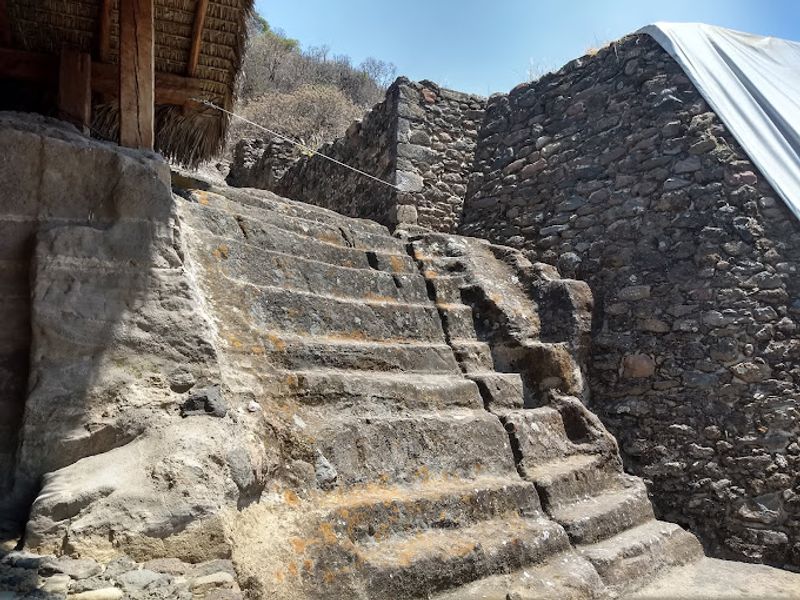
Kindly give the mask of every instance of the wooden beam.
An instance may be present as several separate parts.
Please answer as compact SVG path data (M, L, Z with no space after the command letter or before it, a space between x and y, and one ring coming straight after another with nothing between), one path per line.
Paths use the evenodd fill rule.
M119 91L120 113L120 144L129 147L145 149L152 149L154 142L154 108L155 104L154 89L154 0L120 0L119 5L120 31L120 78Z
M102 0L99 14L98 37L98 41L97 54L98 58L101 63L106 63L110 62L111 17L111 0Z
M193 27L193 31L187 67L187 77L196 77L202 41L202 36L208 5L208 0L197 0L196 8Z
M12 39L11 32L11 26L7 8L7 0L0 0L0 46L6 47L10 47Z
M72 48L63 48L60 57L58 104L58 110L59 118L73 123L87 135L91 118L91 55Z
M59 63L52 55L0 48L0 78L30 81L54 86L58 83ZM164 73L155 73L155 105L179 105L192 104L192 98L201 98L207 95L205 88L209 83L205 80ZM117 99L119 91L119 70L117 65L93 62L91 69L91 84L92 92Z

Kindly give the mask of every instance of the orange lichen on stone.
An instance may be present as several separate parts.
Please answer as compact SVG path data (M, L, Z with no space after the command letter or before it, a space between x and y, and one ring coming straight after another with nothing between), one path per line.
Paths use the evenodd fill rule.
M335 544L337 541L337 537L330 523L321 523L319 529L321 536L325 543L331 544Z
M394 272L404 272L405 268L405 261L399 256L393 255L389 257L390 266Z
M229 247L225 244L220 244L212 253L213 256L218 259L226 259L229 257L230 251Z
M285 503L291 506L297 506L300 504L300 500L297 494L292 490L285 490L283 495Z
M266 333L265 336L272 345L275 350L280 351L284 351L286 347L286 343L277 334L271 333Z

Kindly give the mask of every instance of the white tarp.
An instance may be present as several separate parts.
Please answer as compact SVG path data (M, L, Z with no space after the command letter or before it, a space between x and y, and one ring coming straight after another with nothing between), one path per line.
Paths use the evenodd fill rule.
M656 23L639 30L654 38L677 62L773 187L800 219L800 43L769 37L764 37L697 23Z

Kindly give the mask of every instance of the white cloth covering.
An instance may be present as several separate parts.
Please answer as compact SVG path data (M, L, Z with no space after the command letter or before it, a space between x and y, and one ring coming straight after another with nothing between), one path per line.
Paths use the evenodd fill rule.
M666 23L660 22L643 28L637 32L650 35L674 58L776 191L800 219L800 43L769 37L764 37L697 23Z

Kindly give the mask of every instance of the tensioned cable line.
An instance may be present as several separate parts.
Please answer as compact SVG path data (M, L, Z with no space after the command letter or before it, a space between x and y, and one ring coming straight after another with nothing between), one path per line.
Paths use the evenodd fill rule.
M403 189L395 185L349 165L336 159L316 151L293 139L269 129L246 118L225 109L208 100L192 98L192 100L220 111L247 123L272 135L296 146L308 153L318 156L350 170L394 189L403 193Z

